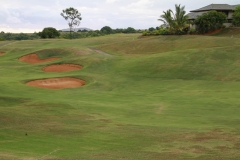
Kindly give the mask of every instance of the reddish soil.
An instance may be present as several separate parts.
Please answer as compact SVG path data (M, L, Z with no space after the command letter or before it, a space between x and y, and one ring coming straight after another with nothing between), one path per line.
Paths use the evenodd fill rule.
M33 54L26 55L18 59L21 61L29 63L34 64L42 63L56 60L60 59L58 58L54 58L42 59L38 59L40 58L36 55L38 54L33 53Z
M205 34L206 35L210 35L219 33L222 29L217 29L219 30L211 31Z
M73 78L67 77L69 78L54 78L38 80L31 81L27 83L26 84L26 85L31 86L37 87L39 88L56 89L71 88L75 88L85 85L85 81L79 79Z
M0 56L1 55L5 54L5 52L0 52Z
M82 66L73 64L58 64L56 65L51 65L43 68L42 70L46 72L66 72L70 71L79 70L83 68Z

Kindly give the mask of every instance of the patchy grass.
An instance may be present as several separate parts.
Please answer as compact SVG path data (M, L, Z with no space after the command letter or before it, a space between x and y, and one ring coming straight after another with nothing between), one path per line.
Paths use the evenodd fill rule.
M224 29L219 32L215 34L213 34L213 36L226 37L236 38L240 38L240 28L226 28Z

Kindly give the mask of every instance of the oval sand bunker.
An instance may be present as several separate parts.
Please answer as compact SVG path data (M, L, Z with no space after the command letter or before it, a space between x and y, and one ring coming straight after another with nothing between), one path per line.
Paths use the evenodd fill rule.
M39 58L37 54L28 54L30 55L26 55L18 59L21 61L33 64L42 63L52 61L60 59L58 58L54 58L40 59Z
M83 68L82 66L73 64L58 64L56 65L51 65L43 68L42 70L46 72L66 72L70 71L79 70Z
M72 78L68 77L70 78L54 78L38 80L31 81L27 83L26 84L26 85L31 86L39 87L39 88L56 89L71 88L75 88L85 85L85 81L75 78Z

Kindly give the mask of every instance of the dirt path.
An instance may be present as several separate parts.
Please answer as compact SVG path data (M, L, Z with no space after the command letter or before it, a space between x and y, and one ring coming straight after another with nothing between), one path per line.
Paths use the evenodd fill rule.
M95 48L90 47L88 48L100 54L107 56L113 56L107 53L102 51Z

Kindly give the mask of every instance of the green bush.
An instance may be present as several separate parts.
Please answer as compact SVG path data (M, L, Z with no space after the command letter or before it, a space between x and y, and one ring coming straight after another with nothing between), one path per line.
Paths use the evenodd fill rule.
M123 30L123 33L127 33L125 34L132 33L136 33L136 30L134 28L130 27L128 27L128 28Z
M212 11L205 13L198 17L194 22L195 25L196 23L196 28L197 32L202 34L219 29L222 27L223 23L227 21L227 17L225 13L215 11Z
M189 34L193 35L191 34L196 34L196 29L194 28L190 28L189 33Z
M48 28L44 28L42 32L39 32L39 36L42 38L56 38L60 36L60 34L55 28L49 27Z
M105 34L112 34L113 32L112 28L108 26L104 26L106 27L101 28L101 32Z
M236 26L240 26L240 6L236 7L234 12L233 15L233 24Z
M171 33L169 29L167 28L161 28L158 30L151 31L147 30L143 31L142 34L144 36L159 35L171 35Z
M160 31L160 35L171 35L170 29L166 28L161 28Z

